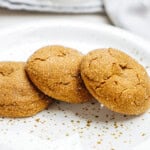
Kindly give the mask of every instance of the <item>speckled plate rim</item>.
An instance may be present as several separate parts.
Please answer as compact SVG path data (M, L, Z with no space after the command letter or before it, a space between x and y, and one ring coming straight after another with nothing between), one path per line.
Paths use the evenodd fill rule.
M150 46L149 42L145 40L140 37L122 29L108 25L104 24L92 23L83 22L64 20L54 20L52 19L51 21L43 20L38 22L35 27L35 22L31 22L33 21L23 24L17 24L12 26L8 28L8 27L1 29L0 36L7 35L18 32L22 30L28 30L28 32L34 28L34 29L37 28L37 29L40 27L48 27L59 26L64 27L68 26L74 28L81 28L79 29L85 28L91 30L97 30L101 32L105 33L105 32L110 34L110 36L120 37L131 42L136 45L143 48L144 52L146 52L149 56L150 54ZM146 147L150 147L150 139L149 139L145 141L141 143L141 144L134 148L134 150L142 150L148 148Z

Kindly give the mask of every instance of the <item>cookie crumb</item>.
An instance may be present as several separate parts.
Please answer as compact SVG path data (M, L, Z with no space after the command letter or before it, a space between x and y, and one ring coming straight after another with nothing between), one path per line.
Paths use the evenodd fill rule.
M100 116L95 115L95 118L98 118Z
M78 116L78 113L75 113L76 116Z
M141 136L145 136L147 134L143 133L142 132Z
M67 134L66 132L66 136L69 136L68 132Z
M40 122L40 118L38 118L34 121L39 122Z
M78 121L75 122L80 123L79 119Z
M101 141L97 141L97 144L101 144Z
M114 122L114 127L117 128L118 128L117 122Z
M90 127L90 126L92 122L91 120L88 120L86 126L89 127Z

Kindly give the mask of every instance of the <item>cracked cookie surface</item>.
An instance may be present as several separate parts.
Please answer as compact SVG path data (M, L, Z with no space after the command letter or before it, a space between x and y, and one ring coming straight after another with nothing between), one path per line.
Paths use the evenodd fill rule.
M150 81L147 73L145 69L137 62L129 56L126 54L120 51L115 49L110 48L108 49L98 49L91 52L86 55L83 59L81 65L81 75L87 88L93 96L94 97L100 102L113 111L125 114L134 115L140 114L144 112L150 108Z
M80 73L80 66L83 55L76 50L61 46L55 45L53 46L47 46L40 49L35 52L29 59L26 66L26 70L30 78L35 85L44 93L49 96L58 100L59 100L71 103L80 103L84 102L89 101L92 97L87 90L81 78Z
M12 118L19 117L24 117L31 116L48 107L49 103L53 102L46 96L37 89L29 80L27 76L24 67L25 69L25 63L21 62L0 62L0 116L7 117L14 117Z

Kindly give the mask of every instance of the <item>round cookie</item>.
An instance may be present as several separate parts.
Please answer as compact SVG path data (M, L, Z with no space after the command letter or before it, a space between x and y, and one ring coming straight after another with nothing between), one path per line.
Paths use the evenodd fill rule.
M149 79L148 75L143 67L137 62L129 56L126 54L120 51L115 49L110 48L108 49L98 49L91 52L86 55L83 59L81 66L81 75L87 88L93 96L94 97L100 102L113 111L124 114L132 115L136 115L140 114L144 112L150 108L150 86Z
M32 84L29 80L27 76L24 67L25 69L25 63L21 62L0 62L0 116L5 117L14 117L12 118L19 117L24 117L31 116L48 107L49 103L53 102L48 98L48 97L43 94L35 87Z
M85 87L80 75L80 66L83 55L76 50L69 48L61 46L57 46L56 45L52 46L47 46L40 49L35 52L29 59L26 66L26 70L30 78L35 85L44 93L49 96L58 100L59 100L71 103L80 103L85 102L91 99L91 96Z

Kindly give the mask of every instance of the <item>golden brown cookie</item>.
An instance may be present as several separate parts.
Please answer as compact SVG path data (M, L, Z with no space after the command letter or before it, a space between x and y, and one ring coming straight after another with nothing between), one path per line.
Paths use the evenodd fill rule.
M0 116L9 117L24 117L31 116L48 107L49 103L51 103L51 101L48 97L41 93L38 89L34 87L30 81L29 81L24 68L25 67L25 63L21 62L0 62Z
M140 114L144 112L150 108L150 88L149 79L148 75L143 67L137 62L132 58L126 54L120 51L115 49L110 48L108 49L101 49L95 50L87 54L84 58L81 65L81 75L87 88L94 97L100 102L113 111L125 114L134 115Z
M51 97L59 100L71 103L80 103L85 102L91 99L91 96L85 87L85 86L80 76L80 66L83 55L76 50L69 48L61 46L48 46L40 49L35 52L29 59L26 66L26 70L29 76L32 81L42 92Z

